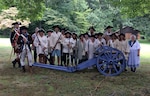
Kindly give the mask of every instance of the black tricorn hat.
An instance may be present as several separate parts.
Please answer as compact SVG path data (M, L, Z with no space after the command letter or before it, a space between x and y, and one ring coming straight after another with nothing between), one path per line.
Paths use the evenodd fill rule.
M98 33L98 36L103 36L103 33Z
M91 35L91 36L88 37L94 37L95 39L95 35Z
M71 36L71 32L70 31L66 31L65 34L66 36L66 34L70 34Z
M78 35L74 32L73 31L72 35L76 35L76 36Z
M21 23L19 22L16 22L12 23L12 25L17 25L15 24L21 25Z
M38 32L42 32L45 33L44 29L40 29L39 31L38 29Z
M89 38L89 34L87 32L83 34L85 36L86 34Z
M84 38L84 34L80 34L79 37L79 39L82 35Z
M111 26L107 26L105 29L105 30L110 28L114 28Z
M60 30L60 26L59 25L55 25L51 28L56 29L54 28L59 28Z
M122 36L125 37L125 34L122 33L118 36Z
M68 30L66 28L62 28L61 31L63 30L66 31Z
M88 29L90 30L91 29L95 31L96 31L94 27L92 26Z
M53 30L51 29L50 29L46 31L48 32L46 33L51 32L52 34Z
M27 30L29 29L25 26L23 26L19 28L21 29L19 30Z

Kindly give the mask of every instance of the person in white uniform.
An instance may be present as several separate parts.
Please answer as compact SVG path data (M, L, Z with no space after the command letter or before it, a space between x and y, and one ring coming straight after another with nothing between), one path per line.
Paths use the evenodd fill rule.
M119 43L119 41L115 33L114 32L111 36L112 43L112 47L118 49Z
M72 37L71 39L71 34L68 30L65 34L66 36L62 44L63 44L63 52L64 64L65 66L69 66L70 57L73 51L73 47L75 46L75 42L74 42Z
M47 62L46 57L48 54L48 48L47 48L48 46L48 42L47 38L44 33L46 32L42 29L41 28L38 32L38 34L34 41L34 47L35 45L37 52L38 57L39 55L39 63L43 63L46 64L46 60Z
M110 26L108 26L104 29L107 31L104 32L104 36L108 35L108 36L112 35L112 31L110 30L114 27Z
M28 34L27 29L28 31L28 28L24 26L23 25L20 29L21 35L19 37L17 42L20 46L20 53L21 51L20 56L20 61L22 68L23 72L26 72L25 65L25 59L27 56L27 60L30 70L31 73L32 71L32 65L33 63L32 58L31 49L30 45L32 44L32 37Z
M84 38L84 34L82 34L79 36L79 40L77 40L77 56L79 63L78 61L79 64L87 60L87 57L85 53L85 48L86 44Z
M137 67L139 67L140 63L140 44L136 38L136 36L135 35L131 35L131 40L129 42L130 50L128 62L128 67L132 69L130 70L133 72L135 72Z
M78 41L77 35L78 34L74 33L72 35L73 43L76 45L72 48L73 50L73 51L71 55L71 64L73 65L77 65L77 39Z
M59 33L60 30L60 27L58 25L54 25L56 26L53 26L54 31L51 35L52 40L51 41L52 54L53 58L53 65L55 61L55 56L57 56L57 62L60 67L61 63L60 65L61 53L61 43L63 42L62 37L63 39L63 36L60 31Z
M34 44L32 44L32 49L34 52L34 62L37 62L37 57L36 46L35 48ZM35 32L32 36L32 37L33 42L38 33L39 29L37 26L35 29Z
M114 48L112 40L110 36L106 35L105 38L106 42L106 46L113 47Z
M50 29L50 30L47 31L47 35L48 43L48 54L50 57L50 64L54 65L53 64L53 60L52 53L51 43L52 39L51 37L53 36L51 36L53 32L54 31Z
M94 48L95 36L93 35L89 37L91 38L87 41L89 42L86 42L86 45L85 50L88 55L88 59L92 59L94 57L95 47Z
M95 35L95 31L96 31L94 27L92 25L89 29L88 35L90 36Z
M98 33L98 37L95 41L94 43L96 44L94 44L95 48L97 48L101 46L106 46L106 42L104 38L102 38L103 34L102 33Z

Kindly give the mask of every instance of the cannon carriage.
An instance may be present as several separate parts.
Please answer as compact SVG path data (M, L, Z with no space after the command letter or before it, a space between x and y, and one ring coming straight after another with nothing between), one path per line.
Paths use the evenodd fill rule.
M67 72L72 72L70 73L82 70L92 66L96 66L99 72L104 75L107 76L114 76L118 75L122 73L122 71L124 71L126 65L126 61L124 56L122 52L117 49L107 46L102 46L98 48L97 48L94 54L95 54L93 58L89 60L85 61L81 63L76 66L66 66L68 67L63 66L51 65L47 64L35 63L32 65L35 66L45 68L51 69L64 71Z

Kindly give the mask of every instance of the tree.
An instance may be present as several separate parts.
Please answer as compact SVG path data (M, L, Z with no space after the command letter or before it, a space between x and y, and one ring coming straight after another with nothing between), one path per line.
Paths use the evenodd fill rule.
M7 9L11 7L16 7L19 11L18 16L17 14L17 18L21 18L22 20L27 19L32 20L30 21L40 20L43 15L43 13L45 10L45 0L0 0L0 6L1 4L0 8L3 9Z
M142 16L146 15L150 15L150 4L149 0L109 0L113 5L118 7L122 9L121 10L122 14L127 16L130 17Z

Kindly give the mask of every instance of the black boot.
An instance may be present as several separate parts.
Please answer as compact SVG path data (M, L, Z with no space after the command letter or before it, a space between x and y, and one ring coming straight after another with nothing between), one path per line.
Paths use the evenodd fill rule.
M133 68L133 72L136 72L136 68Z
M19 60L18 63L18 68L21 68L21 64Z
M17 61L17 60L16 59L12 61L13 65L13 67L14 69Z
M22 71L25 72L26 72L25 66L22 66Z

